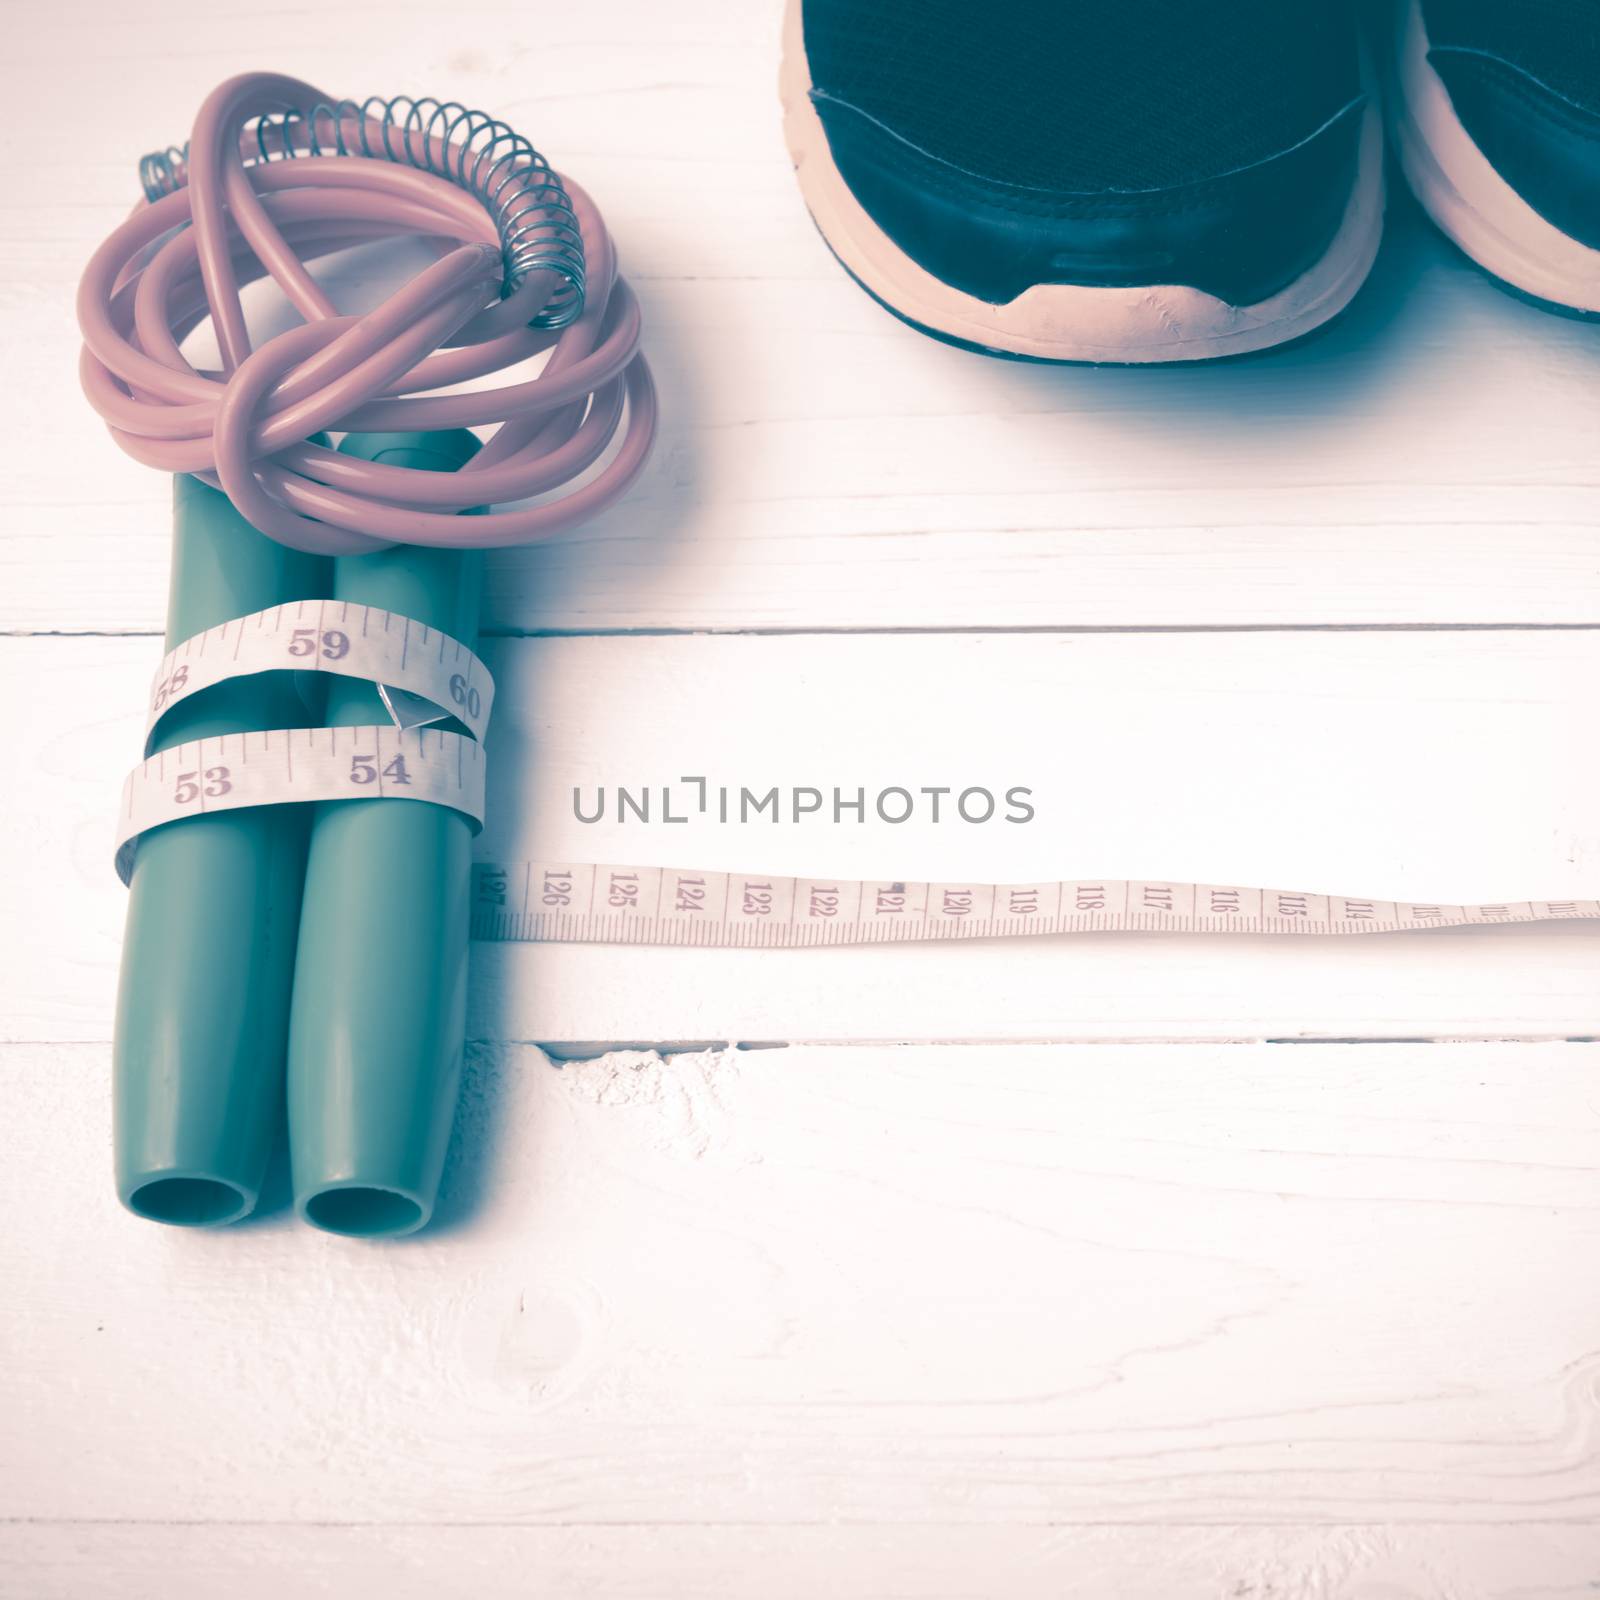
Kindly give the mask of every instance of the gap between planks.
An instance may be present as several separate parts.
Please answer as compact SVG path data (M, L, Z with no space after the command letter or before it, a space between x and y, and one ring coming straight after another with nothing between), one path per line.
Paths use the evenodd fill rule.
M723 637L948 636L1031 635L1049 636L1373 633L1600 632L1600 622L1497 622L1446 622L1091 625L851 625L620 627L517 629L495 625L478 630L480 639L535 639ZM0 638L162 639L163 633L152 629L56 629L0 628Z
M1218 1036L1210 1038L1171 1035L1141 1037L1049 1036L997 1040L978 1035L929 1038L796 1038L777 1040L712 1039L663 1041L637 1040L584 1041L483 1038L468 1039L469 1046L491 1047L509 1044L533 1046L557 1062L587 1062L613 1054L642 1053L663 1057L710 1052L748 1052L796 1049L879 1048L886 1049L1004 1047L1055 1047L1079 1049L1092 1046L1129 1047L1204 1045L1243 1048L1295 1046L1331 1047L1436 1045L1445 1048L1475 1045L1593 1044L1600 1041L1598 1036L1565 1034L1475 1035L1455 1034L1379 1037L1307 1038L1248 1036Z
M857 1530L950 1529L949 1518L866 1518L830 1517L792 1520L599 1518L536 1520L418 1519L216 1518L0 1517L0 1527L48 1528L214 1529L423 1530L482 1532L521 1530L539 1534L559 1530L751 1530L774 1531L853 1529ZM1000 1524L956 1523L955 1528L972 1534L1005 1533L1017 1530L1125 1530L1146 1535L1159 1530L1225 1531L1232 1528L1289 1533L1309 1528L1322 1532L1377 1527L1384 1529L1436 1529L1459 1535L1463 1525L1430 1518L1385 1518L1382 1523L1336 1519L1312 1522L1230 1516L1226 1520L1166 1518L1154 1523L1128 1518L1087 1518L1053 1517L1014 1519ZM1496 1528L1593 1528L1593 1517L1536 1516L1489 1525Z

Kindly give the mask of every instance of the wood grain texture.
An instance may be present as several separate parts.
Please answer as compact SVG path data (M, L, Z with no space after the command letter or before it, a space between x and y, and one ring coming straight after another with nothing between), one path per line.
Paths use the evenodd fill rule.
M1600 331L1517 304L1445 248L1399 198L1380 268L1348 317L1319 339L1249 362L1171 371L1055 369L973 359L902 328L847 281L809 225L782 144L775 90L778 0L542 8L538 47L474 45L507 32L507 14L482 5L440 7L407 0L404 27L327 29L293 4L273 13L282 38L305 20L318 42L303 68L332 93L364 94L410 84L507 116L602 201L643 302L665 416L660 448L635 494L572 540L494 558L486 618L497 631L831 627L1054 627L1596 622ZM39 141L11 172L0 327L15 387L31 401L9 420L8 516L0 537L0 627L37 630L160 631L169 518L166 485L104 438L77 392L70 302L82 261L135 199L136 157L184 136L190 106L239 63L255 6L164 1L160 28L131 13L99 15L86 33L82 0L32 17L7 103L15 127L48 126L59 91L47 63L70 52L77 96L96 110L70 142Z
M381 1594L385 1600L435 1600L469 1583L476 1594L548 1593L597 1600L813 1600L821 1588L841 1600L1107 1600L1246 1600L1259 1595L1286 1600L1591 1600L1597 1567L1592 1533L1575 1527L1356 1526L1276 1527L963 1526L584 1525L480 1528L411 1523L403 1526L59 1524L16 1527L0 1536L0 1584L33 1600L125 1600L129 1594L208 1600L222 1587L237 1600Z
M1585 730L1600 661L1600 635L1533 633L553 639L498 641L487 655L500 687L490 739L490 822L480 847L490 855L880 877L1023 879L1099 872L1446 901L1600 895L1600 754ZM783 952L589 947L477 947L471 1025L474 1037L547 1041L1239 1037L1573 1036L1596 1032L1600 929L1577 923L1318 941L1126 935ZM30 638L0 642L6 676L28 689L4 715L0 737L15 754L12 828L0 837L0 866L48 937L24 939L0 977L0 1017L15 1040L107 1040L124 896L109 867L110 822L121 775L136 757L153 641ZM885 786L1030 786L1037 817L1027 825L914 820L900 827L831 821L726 823L691 811L684 773L721 785L877 792ZM621 787L676 790L684 825L576 822L572 796Z
M15 1141L0 1169L0 1269L23 1319L6 1319L7 1427L0 1434L7 1560L69 1549L118 1549L112 1523L155 1524L122 1551L196 1548L219 1575L282 1525L440 1525L473 1560L503 1562L508 1529L595 1528L593 1550L554 1540L523 1547L600 1576L605 1540L668 1524L674 1563L707 1559L725 1594L763 1545L748 1528L854 1528L841 1545L800 1537L814 1579L860 1549L869 1575L935 1528L1033 1531L966 1547L1041 1560L1036 1594L1079 1547L1127 1566L1173 1542L1189 1594L1225 1594L1220 1575L1280 1572L1285 1595L1564 1593L1600 1508L1600 1374L1593 1261L1600 1236L1595 1045L834 1048L625 1055L555 1068L528 1046L474 1049L437 1227L414 1241L375 1247L308 1233L279 1210L232 1232L195 1235L146 1227L118 1211L106 1180L104 1047L7 1045L0 1053L5 1099L52 1136ZM1409 1528L1501 1529L1485 1571L1422 1581L1440 1536ZM968 1572L937 1588L923 1560L895 1593L1010 1593ZM1201 1528L1141 1546L1087 1528ZM715 1558L692 1530L744 1524ZM384 1546L374 1571L416 1549L416 1530ZM294 1536L283 1549L334 1549L327 1532Z
M475 953L468 1075L438 1225L411 1242L368 1247L291 1225L280 1158L262 1217L225 1234L173 1234L119 1212L109 1183L109 1028L124 897L109 868L110 818L158 651L153 637L0 639L0 746L8 753L0 1041L0 1597L33 1600L456 1594L645 1600L1575 1600L1600 1586L1599 1043L1600 1023L1600 933L1578 925L1324 943L1126 938L780 953L504 947ZM169 533L168 488L102 436L76 388L72 287L90 249L134 201L136 157L179 138L204 91L261 55L338 93L432 92L505 115L596 193L642 299L665 410L661 448L631 498L576 539L492 559L486 618L501 642L488 850L788 871L997 878L1099 871L1451 899L1600 894L1600 762L1593 737L1600 629L1600 334L1503 297L1396 202L1377 273L1346 319L1317 341L1250 362L1182 372L1057 371L976 360L909 333L847 283L806 219L781 145L775 91L778 0L349 6L164 0L152 10L59 0L15 28L0 73L27 159L8 162L0 261L8 511L0 531L0 632L159 634ZM576 825L571 786L671 784L689 772L741 784L1027 783L1040 803L1029 828ZM846 1041L667 1054L619 1051L558 1065L524 1039L583 1055L624 1040ZM336 269L335 291L370 297L374 266L357 257Z

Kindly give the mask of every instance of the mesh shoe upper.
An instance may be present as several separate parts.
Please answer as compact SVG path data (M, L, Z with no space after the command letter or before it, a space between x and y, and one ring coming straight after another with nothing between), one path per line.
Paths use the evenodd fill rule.
M881 121L928 154L966 170L1025 186L1079 193L1153 190L1204 181L1284 153L1316 132L1360 93L1349 7L1327 0L996 0L805 0L806 45L815 87Z
M1195 285L1241 305L1267 298L1318 258L1342 219L1353 181L1363 99L1352 5L1332 0L988 0L803 0L804 36L814 102L841 175L879 227L927 271L987 301L1004 302L1035 282Z

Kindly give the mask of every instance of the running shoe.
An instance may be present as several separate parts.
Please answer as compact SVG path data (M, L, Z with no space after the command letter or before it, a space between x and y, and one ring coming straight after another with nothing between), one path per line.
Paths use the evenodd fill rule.
M1600 314L1600 0L1402 0L1391 43L1393 74L1391 100L1396 142L1409 183L1435 222L1472 259L1511 288L1561 310Z
M865 289L899 317L946 340L992 352L1055 361L1131 363L1189 361L1254 351L1305 335L1344 309L1366 277L1378 247L1383 211L1382 117L1364 73L1353 0L821 0L789 0L781 81L787 140L807 205L830 248Z

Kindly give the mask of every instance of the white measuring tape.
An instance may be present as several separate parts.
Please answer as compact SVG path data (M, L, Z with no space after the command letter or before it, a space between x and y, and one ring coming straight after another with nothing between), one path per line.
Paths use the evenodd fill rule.
M116 837L115 865L124 883L130 882L140 834L186 817L261 805L369 798L420 800L456 809L482 828L486 764L480 742L493 701L493 677L471 649L438 630L378 608L311 599L229 621L185 641L164 657L154 680L147 711L146 739L174 704L228 679L270 671L321 671L372 681L393 719L390 725L286 729L220 735L182 744L149 756L125 779ZM473 737L428 726L449 718L469 728Z
M602 942L772 948L1121 931L1295 935L1352 935L1451 927L1600 918L1600 900L1567 900L1468 905L1406 903L1231 886L1112 880L1007 885L781 877L650 867L527 862L479 862L473 868L472 935L481 941ZM145 735L180 700L229 678L276 670L326 671L374 682L393 720L392 725L268 730L194 740L148 757L125 781L117 835L116 870L128 882L141 833L187 817L259 805L370 798L419 800L454 808L482 827L486 765L481 743L493 701L493 678L471 649L446 635L391 612L334 601L304 601L230 621L184 642L162 659L151 693ZM448 718L470 729L471 736L428 726Z
M482 740L492 705L495 685L485 666L467 646L435 629L382 609L331 600L309 600L263 610L222 624L184 641L163 658L152 685L146 724L147 737L160 717L181 701L226 679L269 671L308 670L353 677L376 683L398 726L406 728L452 716Z
M148 758L125 779L116 843L116 868L124 883L130 882L139 836L152 828L188 817L260 805L372 798L427 801L458 810L481 828L484 810L485 766L481 746L461 734L433 729L372 726L280 730L216 736L175 746Z
M472 937L487 941L588 942L784 948L825 945L1129 931L1295 935L1352 935L1448 927L1600 918L1600 900L1576 900L1464 905L1404 903L1229 886L1106 880L1005 885L795 878L638 866L479 862L474 866Z

